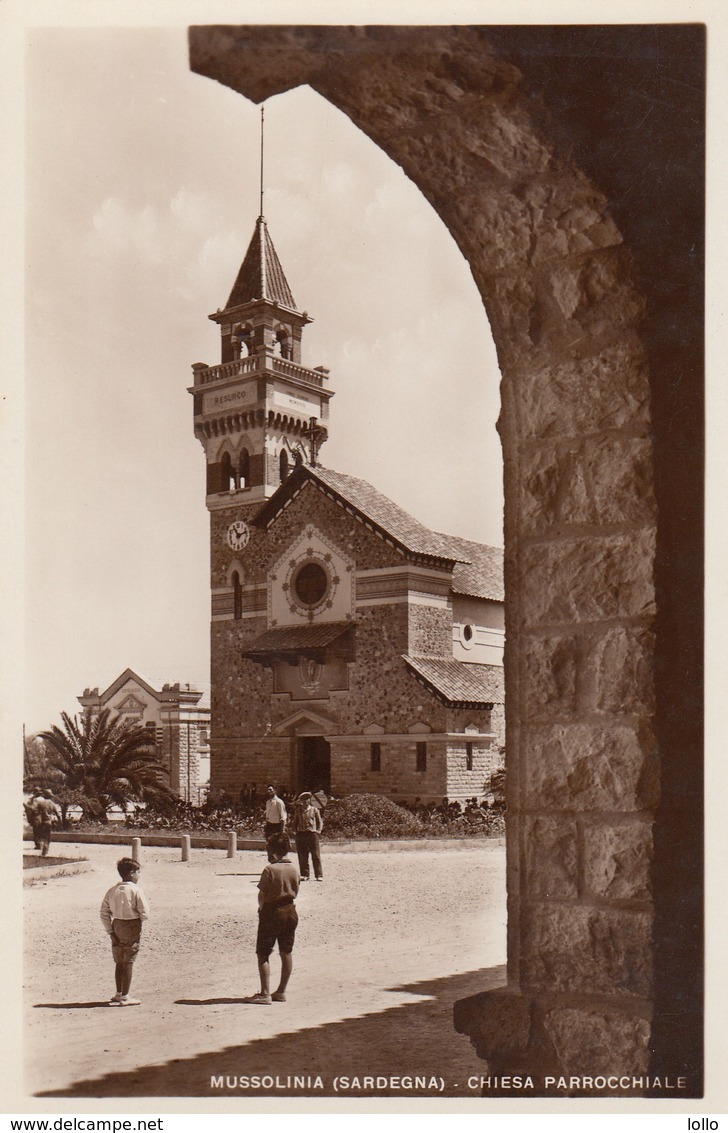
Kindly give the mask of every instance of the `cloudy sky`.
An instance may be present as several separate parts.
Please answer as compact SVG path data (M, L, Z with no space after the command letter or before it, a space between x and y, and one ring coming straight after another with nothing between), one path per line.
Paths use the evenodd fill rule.
M209 679L208 529L203 450L192 434L191 363L219 361L218 329L206 316L225 302L254 227L259 207L259 108L226 88L188 71L185 26L174 29L45 28L27 31L26 94L26 725L31 732L56 720L61 710L78 711L77 697L86 686L104 688L128 665L154 682L182 680L204 687ZM403 173L338 111L306 88L267 102L265 217L298 306L315 317L304 338L304 364L331 369L331 438L320 453L323 464L367 479L431 527L502 545L502 469L495 423L499 406L497 365L484 312L466 264L437 216Z

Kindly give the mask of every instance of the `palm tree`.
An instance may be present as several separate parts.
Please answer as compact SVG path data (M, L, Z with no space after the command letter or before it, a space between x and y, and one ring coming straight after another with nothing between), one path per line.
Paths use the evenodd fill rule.
M85 713L80 720L62 712L63 729L55 726L39 734L47 745L48 761L62 776L64 788L78 797L85 817L94 817L106 823L108 809L115 804L126 810L130 801L164 801L173 797L166 770L156 757L156 748L148 730L138 724L126 722L107 708L96 714Z

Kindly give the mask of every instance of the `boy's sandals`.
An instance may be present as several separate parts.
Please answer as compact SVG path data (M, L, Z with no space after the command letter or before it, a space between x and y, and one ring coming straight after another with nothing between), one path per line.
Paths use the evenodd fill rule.
M258 993L244 998L243 1003L256 1004L269 1005L272 1003L272 999L271 995L265 995L261 993Z

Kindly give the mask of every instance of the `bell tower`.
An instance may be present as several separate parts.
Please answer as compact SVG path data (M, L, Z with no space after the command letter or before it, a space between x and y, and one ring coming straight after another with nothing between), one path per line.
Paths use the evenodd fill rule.
M230 506L258 505L273 494L297 463L315 463L316 451L327 437L328 403L333 393L328 388L328 370L323 367L307 368L301 364L302 329L312 320L305 311L299 312L261 212L247 251L225 307L208 316L221 327L221 360L219 365L193 364L194 385L188 389L193 396L194 431L205 451L207 462L206 502L211 511Z

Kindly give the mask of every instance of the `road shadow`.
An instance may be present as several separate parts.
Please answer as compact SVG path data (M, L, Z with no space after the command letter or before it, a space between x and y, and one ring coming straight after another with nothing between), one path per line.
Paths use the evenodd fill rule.
M215 871L214 876L227 877L225 876L236 877L248 877L255 878L256 880L260 878L260 871L249 872L235 871L225 872Z
M80 1002L76 1001L61 1003L38 1003L33 1005L33 1009L51 1009L55 1010L68 1009L110 1008L109 1000L98 1001Z
M245 997L218 997L220 998L196 999L179 999L174 1001L177 1005L188 1006L205 1006L223 1004L236 1004L241 1005L246 1002Z
M295 1000L271 1007L290 1030L269 1038L258 1039L191 1057L81 1080L64 1089L39 1091L34 1096L99 1098L106 1097L391 1097L479 1097L479 1080L485 1065L476 1055L467 1038L454 1032L452 1018L453 1004L459 999L505 983L504 965L387 989L422 996L422 1000L319 1026L297 1029ZM392 1076L444 1079L443 1090L426 1085L410 1088L390 1087ZM241 999L213 999L205 1001L177 1001L180 1005L241 1004ZM334 1078L360 1079L344 1091L334 1089ZM362 1084L363 1076L386 1078L386 1086ZM235 1016L231 1014L231 1028L235 1027ZM469 1077L478 1085L468 1085Z

